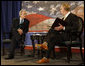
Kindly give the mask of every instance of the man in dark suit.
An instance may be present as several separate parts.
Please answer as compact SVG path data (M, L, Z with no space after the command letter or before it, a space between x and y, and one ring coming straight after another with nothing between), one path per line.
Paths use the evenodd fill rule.
M28 14L27 13L26 11L22 9L23 10L20 10L19 14L20 18L14 18L13 20L12 29L11 27L12 39L11 44L9 50L9 54L7 58L4 59L13 59L14 57L15 52L14 54L15 50L15 49L17 45L22 43L23 44L24 44L25 36L28 31L29 24L29 20L28 20L24 17Z
M70 12L70 5L67 3L65 3L61 5L60 9L61 13L64 17L63 20L65 23L65 25L63 25L59 23L59 26L55 27L54 29L50 29L48 32L47 37L47 39L45 43L47 42L47 50L48 48L47 56L36 62L39 63L45 63L49 62L50 54L52 51L54 53L55 49L55 45L58 44L59 44L60 46L61 42L68 40L70 40L69 33L67 33L73 30L76 32L77 31L79 26L78 25L78 21L79 17L75 15ZM75 35L74 33L72 41L73 40L77 39L76 38L76 33ZM53 54L54 55L55 57L55 54ZM55 21L56 23L56 20Z

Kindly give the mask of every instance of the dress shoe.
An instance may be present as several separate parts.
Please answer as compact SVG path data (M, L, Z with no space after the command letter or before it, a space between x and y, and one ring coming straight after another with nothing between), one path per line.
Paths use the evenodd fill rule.
M45 58L43 58L40 60L35 63L37 63L41 64L42 63L48 63L49 61L49 59L48 59L44 57Z
M7 56L9 57L5 58L5 60L9 60L14 58L14 56Z

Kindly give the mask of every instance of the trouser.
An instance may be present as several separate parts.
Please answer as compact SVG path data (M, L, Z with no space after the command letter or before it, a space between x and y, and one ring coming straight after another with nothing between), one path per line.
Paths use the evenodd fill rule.
M54 58L55 56L55 45L60 46L62 46L62 42L67 41L71 40L70 39L70 36L68 32L62 31L58 31L51 29L48 31L47 38L47 40L46 40L48 44L47 59L48 57L49 59L52 51L53 53ZM76 40L76 34L72 34L72 40Z
M11 43L9 50L9 56L14 56L15 54L15 50L17 46L18 45L22 43L23 45L24 43L25 36L23 35L24 36L17 37L13 36L11 40L12 40ZM17 38L18 38L18 39L17 40Z
M55 50L55 44L51 43L54 44L50 46L50 44L48 44L48 47L47 54L46 58L50 58L50 55L53 55L53 57L56 57Z
M48 47L47 56L45 57L50 58L51 53L52 51L53 57L57 57L55 55L55 46L56 44L60 44L60 42L64 41L63 38L63 34L60 33L54 30L49 30L49 31L47 35L47 39Z

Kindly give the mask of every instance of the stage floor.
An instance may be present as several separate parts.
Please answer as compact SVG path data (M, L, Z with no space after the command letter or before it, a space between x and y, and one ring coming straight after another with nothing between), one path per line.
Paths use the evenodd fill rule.
M65 52L61 53L60 52L56 53L56 59L54 59L50 58L50 62L49 63L37 64L36 61L40 59L36 58L38 57L36 53L35 57L30 56L28 55L32 55L32 51L31 50L27 51L29 50L25 50L25 55L21 56L19 55L21 54L17 53L15 54L15 58L11 60L7 60L3 59L8 56L7 55L3 56L1 56L1 65L80 65L82 62L81 57L79 53L73 53L72 58L69 64L68 62L67 64L66 59L66 53Z

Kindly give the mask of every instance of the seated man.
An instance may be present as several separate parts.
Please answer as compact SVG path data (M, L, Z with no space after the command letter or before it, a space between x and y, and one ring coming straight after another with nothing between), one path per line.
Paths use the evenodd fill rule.
M61 14L64 16L63 20L65 23L65 25L63 25L59 23L59 26L58 26L53 29L51 29L48 31L47 38L46 42L43 43L47 44L48 47L45 47L47 46L44 47L48 49L47 56L36 62L39 63L48 63L49 62L50 54L51 52L55 53L55 45L58 44L62 44L59 42L61 42L65 41L70 40L69 33L67 33L71 31L72 30L76 30L74 31L78 30L78 26L79 28L78 23L79 19L78 21L79 17L75 15L70 12L70 5L67 3L65 3L61 5L60 10ZM76 35L77 34L73 35L73 39L71 40L76 40ZM55 58L55 54L53 54L54 56ZM56 20L55 19L55 21L56 21Z
M9 54L7 58L4 59L13 59L14 57L15 52L14 54L16 46L16 45L22 43L22 41L24 45L25 35L28 31L29 23L29 21L24 17L28 14L27 13L26 11L22 9L23 10L20 10L19 14L20 18L17 18L13 19L12 29L11 30L12 36L12 40L11 45L9 49Z

